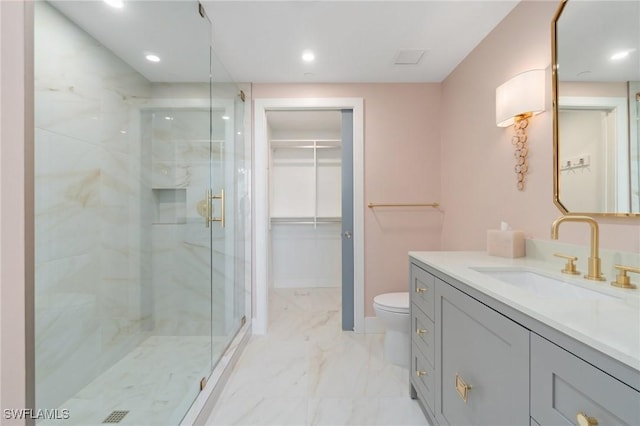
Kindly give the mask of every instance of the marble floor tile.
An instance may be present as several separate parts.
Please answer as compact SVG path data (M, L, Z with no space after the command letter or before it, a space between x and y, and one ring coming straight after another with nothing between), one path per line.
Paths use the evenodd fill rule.
M383 334L357 334L341 330L341 288L317 288L312 289L272 289L269 295L269 326L267 335L252 337L241 355L206 424L211 426L234 425L259 425L264 426L287 425L356 425L360 426L387 425L429 425L417 403L409 397L409 374L407 369L393 365L384 359Z
M324 398L310 399L308 405L308 425L317 426L358 425L366 426L387 425L399 426L408 425L427 425L426 420L416 402L407 397L387 397L383 398L371 397L363 397L359 398Z
M224 350L226 339L220 338L213 341L209 336L151 336L119 361L58 407L69 411L70 419L46 420L38 421L36 426L100 425L112 411L119 410L130 412L118 424L125 425L178 425L199 391L198 385L201 377L207 376L211 368L212 348L215 353L220 353Z

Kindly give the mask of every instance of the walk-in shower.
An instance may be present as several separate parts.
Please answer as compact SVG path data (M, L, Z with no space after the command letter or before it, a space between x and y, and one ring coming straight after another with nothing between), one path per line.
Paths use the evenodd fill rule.
M119 9L98 1L35 1L35 207L36 251L35 316L36 408L65 410L66 419L42 420L39 424L99 424L109 419L125 424L179 424L244 320L246 308L245 276L250 260L247 254L249 207L248 150L245 145L244 92L229 79L212 52L210 22L197 1L178 1L125 1Z

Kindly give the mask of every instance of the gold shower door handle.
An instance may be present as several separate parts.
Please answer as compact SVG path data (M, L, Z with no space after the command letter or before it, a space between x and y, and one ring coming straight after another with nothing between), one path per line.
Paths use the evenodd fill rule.
M211 190L207 188L206 195L206 227L208 228L210 227L212 210L211 201Z
M208 188L205 193L204 199L198 202L197 206L196 206L198 214L205 219L205 224L206 228L210 228L211 216L211 192Z
M225 196L224 189L221 189L220 195L214 195L209 198L212 200L219 199L221 202L221 216L217 218L210 218L210 221L215 222L220 222L222 228L225 228Z

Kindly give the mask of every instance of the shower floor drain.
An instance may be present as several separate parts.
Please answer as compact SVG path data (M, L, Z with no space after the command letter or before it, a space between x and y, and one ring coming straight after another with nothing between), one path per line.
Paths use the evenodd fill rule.
M130 412L128 411L114 411L108 415L104 420L102 423L118 423Z

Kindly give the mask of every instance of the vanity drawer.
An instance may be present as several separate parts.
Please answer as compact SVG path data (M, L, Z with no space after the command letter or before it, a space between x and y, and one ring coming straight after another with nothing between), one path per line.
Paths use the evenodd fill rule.
M414 303L411 308L412 324L411 332L412 340L433 366L435 364L434 335L434 324L418 306L418 305Z
M435 277L414 264L411 265L410 288L410 293L411 301L417 304L430 319L434 320L434 308L435 304L434 293L434 289Z
M438 304L436 324L436 340L439 345L436 355L437 382L442 386L436 398L436 417L439 424L455 426L470 425L500 425L521 426L530 424L529 400L529 331L497 312L453 287L443 284L436 287Z
M640 425L640 393L565 350L537 335L531 333L531 414L541 426L550 425L577 425L577 414L582 413L596 420L600 426L607 425Z
M433 413L435 404L435 374L433 366L429 362L414 342L411 349L411 366L410 371L411 377L411 381L421 397L421 399Z

